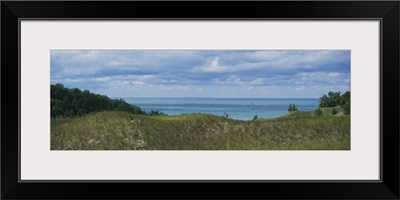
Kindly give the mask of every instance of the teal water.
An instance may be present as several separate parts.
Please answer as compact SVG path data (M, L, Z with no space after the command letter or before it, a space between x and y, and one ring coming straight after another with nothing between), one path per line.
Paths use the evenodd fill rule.
M290 99L284 98L280 99L272 98L122 98L128 103L139 106L145 111L157 110L165 113L169 115L177 115L187 113L205 113L220 116L227 114L229 118L243 120L251 120L256 115L260 118L273 118L288 114L287 110L290 103L295 103L298 110L307 111L318 108L319 103L318 98L306 99Z

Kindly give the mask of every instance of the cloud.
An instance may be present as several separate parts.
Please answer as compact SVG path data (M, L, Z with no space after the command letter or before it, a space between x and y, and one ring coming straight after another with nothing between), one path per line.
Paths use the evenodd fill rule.
M340 76L340 73L335 72L331 72L327 74L327 76L332 77L336 77Z
M112 79L109 77L100 77L93 79L96 81L104 82L109 81Z
M97 91L107 95L116 94L132 96L164 96L188 95L197 96L213 96L213 92L223 95L226 90L237 90L236 95L241 96L245 94L249 97L261 96L275 96L280 97L294 91L300 91L306 95L317 96L322 90L331 89L350 89L350 51L336 50L329 51L311 50L255 50L214 50L178 50L155 50L85 51L51 50L50 54L51 58L51 83L63 83L67 87L75 87Z
M208 64L204 66L195 68L194 71L211 72L225 72L228 68L225 66L223 66L219 65L219 59L220 58L216 57Z
M215 79L214 78L213 83L223 85L241 85L244 83L241 80L241 78L235 75L233 75L229 77L225 80Z
M264 80L266 79L264 78L258 78L250 82L251 85L262 85Z
M295 91L303 91L307 88L305 86L302 86L295 88Z
M144 85L145 83L141 81L132 81L131 84L134 85Z

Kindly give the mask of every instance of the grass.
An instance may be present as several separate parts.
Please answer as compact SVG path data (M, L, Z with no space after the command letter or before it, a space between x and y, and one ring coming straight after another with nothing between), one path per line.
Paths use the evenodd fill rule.
M246 121L235 120L223 117L205 114L187 114L171 116L147 116L115 111L107 111L76 118L66 119L51 118L51 150L58 150L350 150L350 116L344 116L340 109L336 115L332 115L331 108L322 108L323 115L316 117L313 111L309 112L297 111L275 119L261 119Z

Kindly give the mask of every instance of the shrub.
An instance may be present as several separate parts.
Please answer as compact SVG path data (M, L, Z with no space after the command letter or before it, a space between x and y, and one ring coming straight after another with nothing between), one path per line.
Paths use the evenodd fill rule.
M258 115L255 115L252 120L252 121L256 121L254 120L258 119Z
M315 112L315 116L321 116L323 114L321 108L320 110L319 108L314 111Z
M338 112L334 107L331 112L333 115L337 114Z
M288 108L289 113L290 112L293 112L298 110L296 106L294 105L296 104L290 104Z
M158 111L157 111L152 110L148 112L147 115L152 116L167 116L168 114Z
M349 115L350 113L350 102L346 102L343 108L343 112L345 115Z

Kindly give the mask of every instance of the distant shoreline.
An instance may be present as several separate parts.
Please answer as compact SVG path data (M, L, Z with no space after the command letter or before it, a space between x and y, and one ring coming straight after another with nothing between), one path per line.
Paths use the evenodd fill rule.
M304 111L310 111L318 108L319 103L317 98L241 98L125 98L126 102L132 105L136 105L147 112L155 110L171 115L175 115L197 113L211 114L217 116L222 116L233 119L242 120L251 120L255 117L268 119L283 116L288 113L288 109L289 105L295 103L299 110Z

